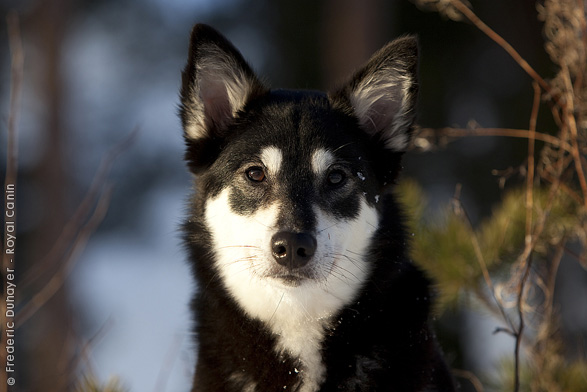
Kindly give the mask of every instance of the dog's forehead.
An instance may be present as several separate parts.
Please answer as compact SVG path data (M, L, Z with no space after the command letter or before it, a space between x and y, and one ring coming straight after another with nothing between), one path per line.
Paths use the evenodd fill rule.
M294 163L299 167L303 166L317 173L322 171L338 157L348 157L356 152L361 133L357 131L356 120L347 113L333 108L326 95L321 93L290 91L282 91L272 92L254 104L250 113L244 113L243 123L245 132L241 135L247 150L254 149L256 154L261 160L278 169Z

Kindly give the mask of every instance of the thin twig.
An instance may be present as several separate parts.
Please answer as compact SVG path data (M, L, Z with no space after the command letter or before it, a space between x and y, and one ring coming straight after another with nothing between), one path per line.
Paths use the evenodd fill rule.
M88 190L84 198L71 218L64 227L54 245L44 258L38 262L23 276L21 287L27 287L33 284L39 278L45 276L52 267L59 264L62 256L71 245L83 222L87 220L96 202L110 172L117 158L132 145L137 136L139 128L137 126L132 132L116 145L104 156Z
M78 380L88 374L95 374L92 358L92 353L93 349L109 332L115 323L111 315L99 328L96 333L82 343L80 342L79 354L73 358L70 365L65 368L70 369L81 369L80 374L82 374L75 379L71 380L71 389L73 386L80 381Z
M451 0L451 4L456 8L481 31L500 46L518 63L521 68L549 94L552 96L552 91L550 86L508 42L487 25L468 7L459 0Z
M565 252L572 257L577 260L582 267L587 271L587 259L568 248L565 248Z
M577 8L579 11L576 15L580 15L581 33L580 35L584 51L583 53L587 53L587 3L583 0L577 0ZM584 87L586 72L579 72L574 87L575 91L581 91ZM587 56L583 55L581 59L582 66L580 68L584 70L587 69Z
M487 294L484 290L484 286L479 286L475 285L472 289L475 296L487 309L496 319L503 318L503 312L501 308L500 309L500 304L497 300L495 295L492 291L490 299ZM509 332L509 328L499 327L496 329L502 329Z
M473 372L465 370L457 369L452 369L452 373L457 377L465 379L469 381L475 390L477 392L483 392L484 390L483 386L480 380L479 379Z
M528 158L527 156L528 163L526 189L526 243L532 242L531 241L532 219L534 178L535 164L534 157L535 143L536 127L538 114L540 103L541 89L536 82L533 83L534 93L534 97L531 115L529 124L528 151Z
M529 248L533 241L532 233L533 211L534 166L534 154L536 126L540 102L541 91L538 83L533 82L534 93L534 97L529 126L528 151L528 164L526 188L526 226L525 239L526 247ZM525 269L522 278L519 283L517 297L517 307L519 322L515 335L514 368L514 392L519 391L520 385L520 350L525 324L523 309L525 287L531 267L532 259L532 253L530 253L527 259L522 260Z
M516 332L515 332L510 329L501 327L497 327L493 332L493 335L495 335L499 333L505 333L510 336L515 338L516 336Z
M514 329L513 324L506 312L505 308L496 294L496 290L492 280L482 252L480 244L469 217L461 203L457 195L452 199L455 207L455 212L468 226L471 240L477 261L481 269L484 280L496 304L498 310L504 320L512 330Z
M520 349L525 326L525 322L523 309L524 299L525 285L528 279L530 273L532 262L532 254L530 254L526 262L524 273L518 287L519 289L518 294L517 309L519 320L518 327L515 336L514 363L514 392L518 392L520 387Z
M565 253L567 239L563 238L558 245L555 253L551 260L551 264L548 273L548 279L546 283L544 305L544 319L547 320L552 319L554 314L554 295L556 283L556 279L558 275L558 271L562 258Z
M109 186L102 194L97 204L95 211L88 221L80 231L72 246L59 270L53 276L45 286L28 302L20 309L16 316L17 326L20 326L32 317L59 289L64 283L71 272L79 254L85 247L87 242L105 216L107 211L111 194L111 189Z
M485 136L491 136L517 138L522 138L526 139L530 137L530 133L529 130L519 129L497 128L481 128L469 129L445 127L445 128L436 129L432 128L419 128L417 136L424 137L436 136L437 137L456 137ZM569 152L572 152L572 146L565 141L552 135L538 132L534 132L533 139L547 143L555 147L560 147Z
M578 131L574 112L575 104L574 106L573 88L568 68L565 63L561 63L561 71L564 76L565 83L567 88L566 101L566 105L564 109L564 115L567 123L570 129L572 150L572 154L574 159L575 167L584 198L584 206L587 207L587 183L583 169L578 144Z
M163 362L163 365L159 371L155 384L154 391L157 392L162 392L166 390L167 383L174 364L178 356L182 343L185 337L181 335L176 335L173 340L172 345L170 346Z
M555 196L559 190L559 184L563 168L559 167L559 174L551 185L546 203L533 228L533 231L530 237L531 241L527 242L522 253L518 257L514 265L521 271L521 278L518 273L513 275L508 285L514 287L514 282L518 282L517 302L518 314L520 317L520 323L519 327L516 331L516 359L519 354L519 345L521 342L522 333L524 328L523 309L523 300L525 284L529 276L532 262L532 254L544 230L546 222L554 203Z
M567 184L562 183L558 183L561 190L576 202L579 204L583 204L583 200L579 194L570 188ZM540 174L540 178L545 181L552 184L554 181L553 177L548 174L549 173L543 172Z

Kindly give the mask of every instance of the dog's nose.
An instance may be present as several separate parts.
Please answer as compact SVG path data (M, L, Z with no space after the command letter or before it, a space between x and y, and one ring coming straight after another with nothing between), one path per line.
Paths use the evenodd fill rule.
M272 254L276 261L281 265L294 269L305 266L310 260L316 251L317 241L313 235L305 233L279 232L272 237Z

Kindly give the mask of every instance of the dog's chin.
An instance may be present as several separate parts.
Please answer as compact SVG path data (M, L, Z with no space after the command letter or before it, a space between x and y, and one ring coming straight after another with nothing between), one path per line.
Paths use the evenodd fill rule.
M309 281L313 281L314 279L310 274L302 271L283 271L281 272L272 274L266 277L272 280L276 283L288 287L299 287L304 283Z
M302 283L308 278L304 278L294 275L283 275L279 276L275 276L271 278L279 284L288 287L298 287L302 285Z

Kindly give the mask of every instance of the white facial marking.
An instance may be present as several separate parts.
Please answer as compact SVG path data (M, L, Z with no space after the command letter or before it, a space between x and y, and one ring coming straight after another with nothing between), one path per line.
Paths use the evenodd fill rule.
M265 147L261 152L260 157L263 163L268 170L270 175L275 176L279 171L281 167L283 157L281 150L276 147L271 146L269 147Z
M324 336L324 329L340 309L352 302L367 279L371 267L364 259L372 237L378 226L378 213L363 200L357 218L349 220L342 220L320 209L315 210L317 221L316 238L318 246L310 267L315 279L306 279L297 286L288 286L269 276L276 263L271 255L270 244L273 234L280 231L276 224L280 206L276 203L260 209L252 215L240 215L231 211L229 204L230 189L225 189L220 195L207 203L205 217L206 223L212 234L216 258L216 267L228 291L248 315L264 322L278 338L278 350L301 360L302 366L299 370L304 383L302 392L317 391L325 376L325 369L321 355L321 346ZM324 169L329 152L314 153L313 168ZM274 150L270 149L270 153L264 155L275 157ZM268 168L277 166L264 160Z
M325 149L320 148L313 153L311 161L312 169L314 173L318 175L323 173L335 162L335 158L333 154L329 151Z

